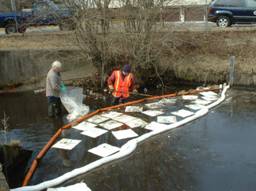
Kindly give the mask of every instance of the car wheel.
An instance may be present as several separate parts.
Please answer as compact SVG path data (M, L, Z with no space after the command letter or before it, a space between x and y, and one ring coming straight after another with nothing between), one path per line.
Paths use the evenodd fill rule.
M16 33L17 32L16 25L12 23L11 24L7 24L5 27L5 33L8 34Z
M20 27L18 29L19 34L20 33L25 33L26 31L26 27L24 26Z
M227 16L219 16L216 22L217 26L220 27L227 27L231 26L231 21L229 17Z

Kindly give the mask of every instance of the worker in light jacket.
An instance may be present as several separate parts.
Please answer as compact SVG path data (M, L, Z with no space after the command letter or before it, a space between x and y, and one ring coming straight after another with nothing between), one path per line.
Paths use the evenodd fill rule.
M61 114L61 104L60 95L61 91L64 87L64 85L62 82L61 76L62 68L62 63L58 61L56 61L52 63L52 66L47 75L46 82L46 96L48 100L48 115L49 117L60 116Z

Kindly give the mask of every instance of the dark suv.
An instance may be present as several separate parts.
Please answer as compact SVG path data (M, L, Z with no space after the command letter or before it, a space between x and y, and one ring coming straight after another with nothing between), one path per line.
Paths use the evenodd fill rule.
M209 21L216 22L217 26L222 27L227 27L237 23L241 24L256 23L256 0L215 0L210 4L208 12L208 19Z

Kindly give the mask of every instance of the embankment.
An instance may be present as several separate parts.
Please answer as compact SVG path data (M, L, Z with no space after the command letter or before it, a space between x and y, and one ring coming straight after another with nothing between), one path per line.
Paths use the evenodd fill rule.
M256 35L256 29L252 28L244 28L240 29L234 28L229 29L216 29L208 31L198 31L188 30L169 32L164 33L168 39L165 43L173 43L172 48L169 46L161 52L160 69L159 73L163 75L166 80L170 79L178 81L182 81L204 83L217 83L226 81L228 69L228 60L231 55L236 56L235 84L245 86L256 85L256 67L255 63ZM52 62L57 59L62 61L65 65L65 69L64 78L68 79L89 76L94 77L96 70L80 53L80 50L75 43L74 33L70 32L58 32L56 33L46 33L18 35L0 37L0 86L16 84L36 84L34 88L43 85L45 76ZM140 79L144 76L138 76Z

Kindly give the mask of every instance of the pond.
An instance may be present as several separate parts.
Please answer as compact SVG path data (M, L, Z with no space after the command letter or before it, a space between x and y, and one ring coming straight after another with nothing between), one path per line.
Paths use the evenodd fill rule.
M254 180L256 173L256 156L254 146L256 142L254 136L256 132L255 121L256 123L256 104L254 92L238 90L231 90L226 101L218 107L212 110L208 115L185 126L157 136L141 144L133 155L116 162L104 166L77 178L71 180L64 185L66 185L84 180L93 191L112 190L110 191L131 190L226 190L254 190L256 183ZM23 149L32 151L32 158L34 158L39 151L46 143L49 139L63 123L64 119L48 119L47 114L47 104L44 95L35 95L31 92L24 93L1 95L0 102L1 113L5 112L9 118L9 129L6 135L8 141L13 140L19 141ZM116 141L111 134L107 134L97 139L86 139L75 131L75 128L65 132L61 137L78 138L84 139L83 143L78 145L77 152L73 152L54 149L50 150L42 161L31 182L33 184L54 178L73 169L89 163L99 158L87 151L88 149L103 142L107 142L119 147L127 141ZM139 129L134 131L140 135L147 131L143 129ZM32 162L28 160L28 166Z

